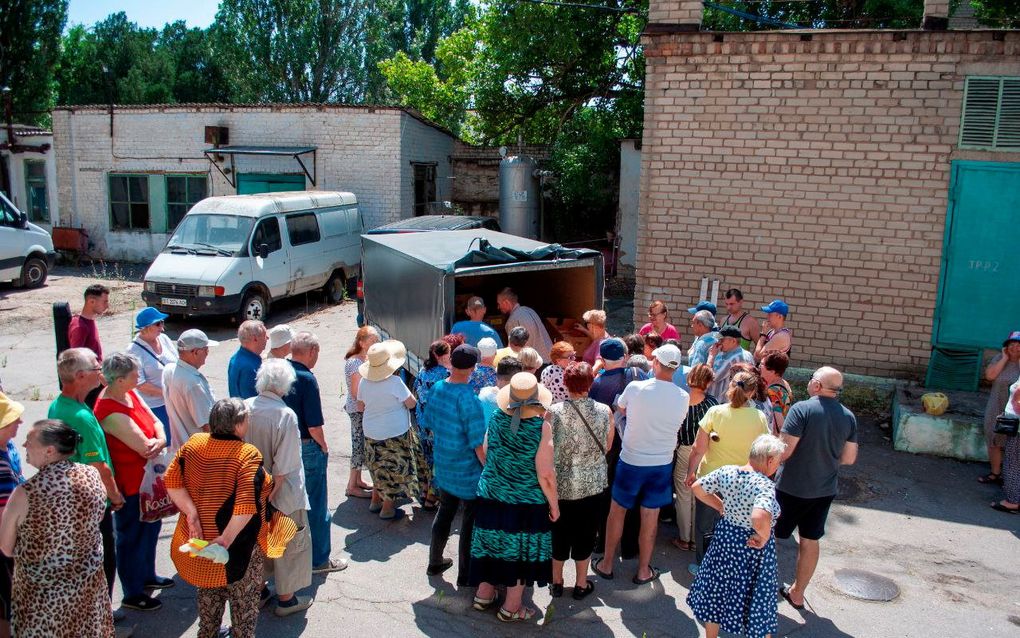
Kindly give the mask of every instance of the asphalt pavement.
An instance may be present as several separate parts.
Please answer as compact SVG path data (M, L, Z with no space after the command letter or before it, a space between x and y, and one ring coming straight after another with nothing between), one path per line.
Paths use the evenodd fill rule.
M895 452L876 423L863 422L859 463L844 473L840 498L833 507L816 577L807 593L808 607L801 613L779 600L779 636L830 637L1020 636L1020 517L993 512L988 506L999 490L976 483L981 465ZM665 571L657 582L639 587L630 583L635 561L617 563L613 582L593 577L596 593L580 603L567 596L553 601L545 589L529 592L526 598L542 611L536 622L507 626L498 622L493 614L470 609L471 591L455 587L455 568L431 579L425 573L432 514L404 503L404 518L388 523L367 511L368 501L344 497L350 452L349 423L342 409L342 358L356 331L354 304L326 307L310 295L274 307L269 326L281 322L316 333L324 346L315 372L322 388L330 453L330 499L334 553L352 561L349 570L315 578L308 591L316 600L307 613L281 619L264 610L258 624L259 637L328 636L585 636L703 636L684 600L692 580L685 567L692 557L668 544L676 528L661 524L653 564ZM26 422L43 417L56 391L53 330L36 327L0 334L3 382L9 392L27 405ZM159 593L164 609L154 612L126 612L137 637L160 638L197 635L194 589L175 577L178 586ZM226 363L237 346L235 326L223 319L167 324L171 337L190 327L200 327L222 342L203 369L218 396L226 396ZM848 567L891 578L900 588L899 598L887 603L864 602L837 591L834 572ZM131 317L126 313L99 319L99 329L107 352L128 345ZM174 521L166 521L160 538L159 573L176 576L168 554ZM781 580L791 582L796 549L791 541L778 544ZM456 557L456 536L447 547L447 556Z

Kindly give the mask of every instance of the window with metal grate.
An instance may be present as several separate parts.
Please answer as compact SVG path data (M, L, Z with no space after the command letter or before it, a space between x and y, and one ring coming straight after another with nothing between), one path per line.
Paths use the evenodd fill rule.
M959 144L960 148L1005 151L1020 151L1020 77L968 77L965 82L964 101Z

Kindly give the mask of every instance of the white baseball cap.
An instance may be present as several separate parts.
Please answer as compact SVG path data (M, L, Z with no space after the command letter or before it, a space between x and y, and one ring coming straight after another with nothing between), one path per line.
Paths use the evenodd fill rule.
M178 350L183 351L187 351L219 345L218 341L209 339L203 331L196 329L189 329L182 333L177 340Z
M654 350L652 354L661 364L669 368L674 369L678 368L681 364L682 355L680 350L674 345L670 344L666 344Z

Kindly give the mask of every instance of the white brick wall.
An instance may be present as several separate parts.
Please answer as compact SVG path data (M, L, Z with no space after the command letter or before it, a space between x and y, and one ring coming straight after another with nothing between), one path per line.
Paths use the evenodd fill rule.
M451 164L449 158L453 155L456 139L405 114L401 124L400 189L400 201L399 218L413 216L414 195L413 186L413 162L438 162L436 174L436 201L453 201L453 188Z
M356 193L367 228L398 219L410 209L410 180L404 177L410 158L439 162L439 175L448 176L454 138L397 109L379 108L276 106L233 107L171 106L155 107L117 107L114 119L114 137L110 138L108 113L102 107L56 110L53 114L54 143L58 177L58 196L62 224L87 228L97 256L137 260L151 260L168 238L163 233L110 231L107 176L111 172L195 172L209 174L209 195L228 195L236 192L203 155L205 126L228 126L231 145L316 146L316 187L307 182L308 189L349 191ZM301 173L300 165L289 157L258 158L238 155L234 162L238 173ZM162 212L150 211L150 217L162 217ZM311 155L302 157L311 169Z

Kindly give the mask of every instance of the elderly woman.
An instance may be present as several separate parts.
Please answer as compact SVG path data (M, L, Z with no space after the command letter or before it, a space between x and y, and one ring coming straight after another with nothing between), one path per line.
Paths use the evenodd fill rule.
M264 469L274 478L274 489L270 496L271 505L294 521L298 531L284 556L270 560L269 566L274 578L278 603L273 613L278 616L287 616L307 609L312 603L311 598L295 596L295 592L311 584L312 569L311 540L308 517L309 502L305 487L305 479L298 419L295 413L283 400L296 382L296 371L288 361L279 358L265 361L256 373L256 389L259 395L244 402L250 412L248 429L243 439L256 447L262 456Z
M686 481L690 468L689 460L697 435L700 422L710 408L719 404L718 400L707 393L707 389L714 379L714 372L707 364L698 364L691 369L686 378L689 395L688 413L680 428L674 458L673 487L674 485L676 520L678 527L678 537L673 540L673 545L683 551L695 551L694 520L695 499Z
M608 488L606 454L612 444L614 433L612 412L609 407L588 397L588 392L594 379L593 368L586 362L575 362L566 367L564 382L568 395L567 401L552 404L545 418L552 429L557 490L561 515L552 528L552 580L550 591L553 597L562 597L564 586L564 563L571 558L575 561L575 583L572 594L574 599L581 600L594 591L594 584L586 578L599 526L599 516L602 512L602 494Z
M69 461L82 436L60 420L37 421L28 433L25 446L27 460L39 472L14 490L4 510L0 532L0 551L14 558L16 578L12 590L12 630L20 638L76 638L80 636L112 637L114 633L112 613L103 566L103 550L100 526L106 506L106 490L96 467Z
M147 307L137 312L135 320L135 328L138 332L126 352L136 357L142 363L139 372L139 383L137 391L161 423L168 446L171 439L169 419L163 394L162 374L164 367L179 360L176 344L164 332L164 320L169 316L152 307Z
M1020 514L1020 436L1007 436L1003 459L1003 474L1004 498L992 504L992 508L998 511L1011 514ZM1007 416L1017 417L1020 413L1020 381L1016 381L1009 389L1009 399L1004 411Z
M699 422L699 428L690 457L686 485L691 486L695 480L725 465L743 465L747 463L751 444L760 435L769 433L766 416L749 402L758 390L757 378L750 373L740 372L731 379L726 397L728 402L710 408ZM695 509L695 552L696 563L689 566L689 571L696 573L711 539L719 514L716 510L698 500Z
M104 430L116 484L124 498L124 507L114 512L117 570L123 592L122 606L141 611L153 611L162 607L162 602L148 594L147 590L167 588L175 585L172 579L157 576L155 566L157 545L162 521L144 522L140 520L140 488L148 461L160 455L166 445L165 433L155 415L139 394L141 362L131 354L113 353L102 362L102 371L107 385L97 401L93 412Z
M472 538L470 568L470 584L478 587L472 606L481 611L491 608L497 601L497 586L506 587L506 598L497 615L501 622L517 622L533 618L538 612L522 603L524 588L537 583L542 587L551 581L551 540L550 521L555 523L560 517L551 426L543 418L552 401L551 393L529 372L516 374L497 396L499 409L489 421L486 439L486 463L479 481L475 525Z
M789 365L789 359L786 354L779 352L769 352L763 358L759 370L762 378L766 385L766 393L772 409L774 434L778 435L782 430L785 419L793 402L793 390L783 376Z
M366 467L365 457L365 443L362 423L363 413L358 409L357 394L361 376L358 370L365 361L365 357L369 348L381 340L378 332L373 326L363 326L357 331L353 344L346 352L344 370L347 393L344 409L350 419L352 447L348 480L346 490L346 497L369 498L372 487L363 481L362 471Z
M576 358L576 354L572 345L565 341L560 341L553 344L550 354L551 363L541 372L541 383L553 394L553 403L559 403L568 399L568 392L564 384L564 371Z
M423 456L430 474L434 463L432 434L425 426L424 414L431 389L436 383L449 377L451 366L450 359L452 352L451 341L444 337L430 344L428 357L423 368L419 373L413 384L414 395L417 399L417 403L414 407L416 434L421 446ZM423 506L428 510L434 510L437 506L437 500L426 481L422 486L424 499Z
M693 484L692 488L697 498L720 515L711 545L687 597L687 602L697 619L705 624L706 638L718 638L720 627L727 632L757 638L773 636L777 633L777 597L778 580L775 543L772 528L780 513L771 476L777 471L786 445L773 435L761 435L751 443L748 462L742 466L728 465L708 473Z
M1016 382L1020 376L1020 331L1013 331L1005 340L1001 351L991 361L985 371L985 378L992 383L984 415L984 430L991 472L978 478L979 483L1003 485L1002 473L1003 449L1007 442L1005 436L994 433L996 418L1006 409L1010 396L1009 392L1010 386Z
M525 371L535 375L544 362L538 351L530 347L524 347L517 355L518 360L520 361Z
M0 391L0 526L2 526L2 515L13 491L25 480L21 471L21 460L13 441L18 432L24 408L21 404L11 400ZM0 615L0 638L10 638L11 600L11 591L13 579L13 559L5 555L0 555Z
M251 638L255 635L265 556L279 557L297 530L293 522L277 513L270 518L268 499L274 488L273 478L264 470L262 456L256 447L243 441L249 427L249 408L238 398L227 398L215 402L209 417L210 432L193 435L178 451L164 476L169 496L181 511L171 543L171 557L181 577L197 588L199 638L213 638L221 635L220 628L225 604L230 601L231 635L235 638ZM186 550L189 539L199 539L226 549L227 562L223 564Z
M358 369L362 379L359 385L357 398L364 413L363 427L366 439L366 457L375 488L369 510L378 513L382 520L391 520L398 517L394 501L399 498L420 498L424 487L430 481L431 473L422 453L422 447L414 429L410 427L409 409L415 409L416 401L401 379L393 374L406 362L406 349L400 341L388 340L370 346L366 356L366 362Z
M596 309L592 309L585 312L582 317L584 323L584 327L577 327L591 339L591 343L582 355L582 360L586 362L593 367L596 373L601 367L599 353L599 348L603 340L611 337L606 330L607 316L605 311Z

